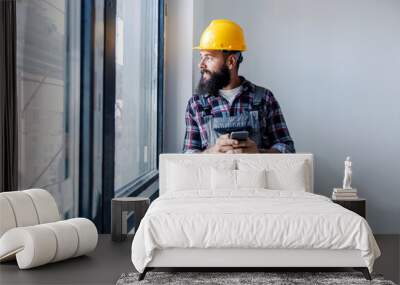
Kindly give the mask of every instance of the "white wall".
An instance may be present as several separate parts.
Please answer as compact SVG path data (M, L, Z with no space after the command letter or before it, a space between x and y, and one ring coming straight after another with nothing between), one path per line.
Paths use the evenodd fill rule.
M164 152L181 152L182 150L185 128L184 118L187 101L192 94L192 57L193 53L192 49L193 35L193 0L167 0L166 34L165 59L165 91L164 104L165 108L164 127Z
M168 151L180 151L184 133L184 108L191 95L189 91L196 83L190 86L187 68L192 68L194 81L198 78L197 62L198 56L190 57L192 44L197 44L202 31L213 18L229 18L239 23L245 31L249 50L245 54L240 73L255 83L270 88L280 103L298 152L311 152L315 154L315 192L329 196L333 187L341 186L343 176L343 162L347 154L353 159L353 187L358 187L360 196L367 198L367 219L375 233L400 233L400 180L399 176L400 164L400 88L399 79L400 53L400 1L394 0L377 1L373 0L307 0L301 1L279 0L212 0L178 1L172 3L182 2L182 6L176 7L178 15L186 8L187 16L174 19L173 25L184 26L187 34L177 39L175 31L171 39L181 41L173 44L182 48L183 57L178 60L175 53L168 52L166 60L175 61L180 65L169 66L166 73L171 79L185 78L185 82L167 82L167 117ZM194 19L189 9L193 2ZM188 34L193 25L193 36Z

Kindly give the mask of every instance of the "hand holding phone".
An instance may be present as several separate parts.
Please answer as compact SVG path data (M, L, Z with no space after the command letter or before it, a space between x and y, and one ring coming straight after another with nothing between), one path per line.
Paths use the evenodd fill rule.
M229 138L231 139L235 139L239 141L246 141L249 135L249 132L247 131L233 131L235 132L231 132Z

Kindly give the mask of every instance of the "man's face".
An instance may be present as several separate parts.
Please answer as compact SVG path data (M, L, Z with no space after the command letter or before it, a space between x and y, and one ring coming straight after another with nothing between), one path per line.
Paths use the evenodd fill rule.
M206 50L202 50L200 53L200 57L199 68L201 73L201 77L198 84L197 90L201 93L208 93L214 95L218 94L218 91L223 88L229 84L231 78L229 69L226 63L224 55L221 51Z

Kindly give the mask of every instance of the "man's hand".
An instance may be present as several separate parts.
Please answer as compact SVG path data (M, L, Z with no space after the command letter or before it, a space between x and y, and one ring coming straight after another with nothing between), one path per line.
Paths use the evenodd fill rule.
M224 134L219 137L216 141L215 145L209 147L202 153L233 153L234 149L234 146L238 146L239 145L239 141L234 139L230 139L228 134Z
M256 143L250 139L249 138L245 141L239 142L238 140L229 138L229 134L226 134L222 135L217 139L216 144L206 149L203 153L259 153Z
M256 143L252 140L248 138L246 139L248 140L240 142L239 144L234 146L234 149L232 153L259 153L259 151Z

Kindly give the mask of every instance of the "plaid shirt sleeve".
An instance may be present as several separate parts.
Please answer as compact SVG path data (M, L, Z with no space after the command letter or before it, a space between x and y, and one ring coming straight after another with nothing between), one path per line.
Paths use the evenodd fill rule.
M191 100L189 100L186 110L185 116L186 128L184 141L183 148L183 152L186 153L197 153L202 151L202 145L200 131L198 124L194 118L195 118L195 112L193 109Z
M270 140L271 147L277 150L282 153L295 153L294 143L291 137L282 112L278 102L273 95L272 92L268 91L266 101L267 109L266 123L267 127L267 135Z

